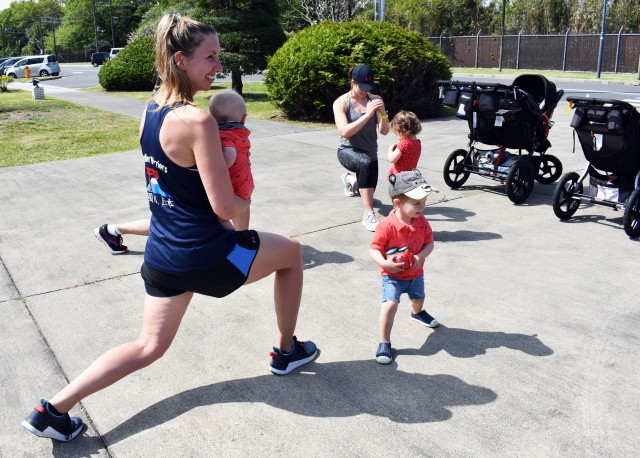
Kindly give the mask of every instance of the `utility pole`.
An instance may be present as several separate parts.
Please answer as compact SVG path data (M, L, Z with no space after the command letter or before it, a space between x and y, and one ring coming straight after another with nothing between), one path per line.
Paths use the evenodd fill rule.
M601 71L603 52L603 48L605 35L606 23L607 0L603 0L603 10L602 23L600 41L599 46L599 50L597 66L597 73L596 77L599 79L601 75Z
M111 28L112 41L111 43L113 49L115 47L114 30L113 20L112 5L112 0L109 0L109 6L110 22Z
M50 24L54 27L52 31L53 35L54 47L53 52L56 57L57 60L58 56L57 52L56 31L56 27L61 24L62 20L58 17L54 17L44 16L45 17L41 17L41 22L43 22L46 24Z
M95 52L99 52L98 38L97 33L97 28L96 11L96 7L95 0L92 0L93 20L93 24L95 39Z

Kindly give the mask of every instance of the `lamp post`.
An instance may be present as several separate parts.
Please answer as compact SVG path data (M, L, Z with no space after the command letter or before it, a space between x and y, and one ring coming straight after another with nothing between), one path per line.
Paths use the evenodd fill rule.
M499 70L501 73L502 69L502 64L503 52L504 44L505 22L505 12L506 0L502 0L502 7L501 28L501 38L500 47L499 66Z
M599 79L601 75L601 71L603 51L603 47L605 35L606 23L607 0L603 0L603 10L602 23L600 39L599 48L598 60L597 67L597 73L596 77Z

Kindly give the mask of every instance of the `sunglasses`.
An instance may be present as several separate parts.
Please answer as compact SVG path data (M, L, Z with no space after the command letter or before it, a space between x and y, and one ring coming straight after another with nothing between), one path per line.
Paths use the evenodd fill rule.
M387 257L396 253L402 253L408 250L408 246L403 246L405 247L397 248L392 248L387 251L386 252Z

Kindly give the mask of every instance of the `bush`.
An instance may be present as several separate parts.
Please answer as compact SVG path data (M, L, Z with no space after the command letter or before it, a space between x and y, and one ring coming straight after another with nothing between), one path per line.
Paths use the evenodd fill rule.
M5 75L1 75L3 76L0 76L0 92L7 92L8 90L8 84L14 80L10 77Z
M145 36L132 41L111 60L104 63L98 74L99 83L106 91L152 91L158 78L155 66L155 44L154 37L149 36Z
M373 69L376 79L376 93L381 95L391 116L401 110L413 111L420 117L432 116L440 112L436 79L451 79L450 65L439 49L417 33L408 31L394 24L368 21L364 22L332 23L326 22L302 30L283 45L270 59L265 80L268 92L273 102L291 118L333 120L332 105L335 99L349 90L348 69L359 63L365 63Z

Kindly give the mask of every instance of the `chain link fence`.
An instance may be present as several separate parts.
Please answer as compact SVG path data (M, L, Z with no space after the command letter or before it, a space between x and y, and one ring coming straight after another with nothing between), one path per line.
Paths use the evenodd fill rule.
M529 69L597 72L598 60L601 35L573 34L561 35L504 35L502 69ZM478 36L438 37L428 37L430 41L438 46L454 67L493 68L499 67L501 36ZM621 33L604 35L601 71L613 73L635 73L639 71L640 43L640 34L626 34Z

